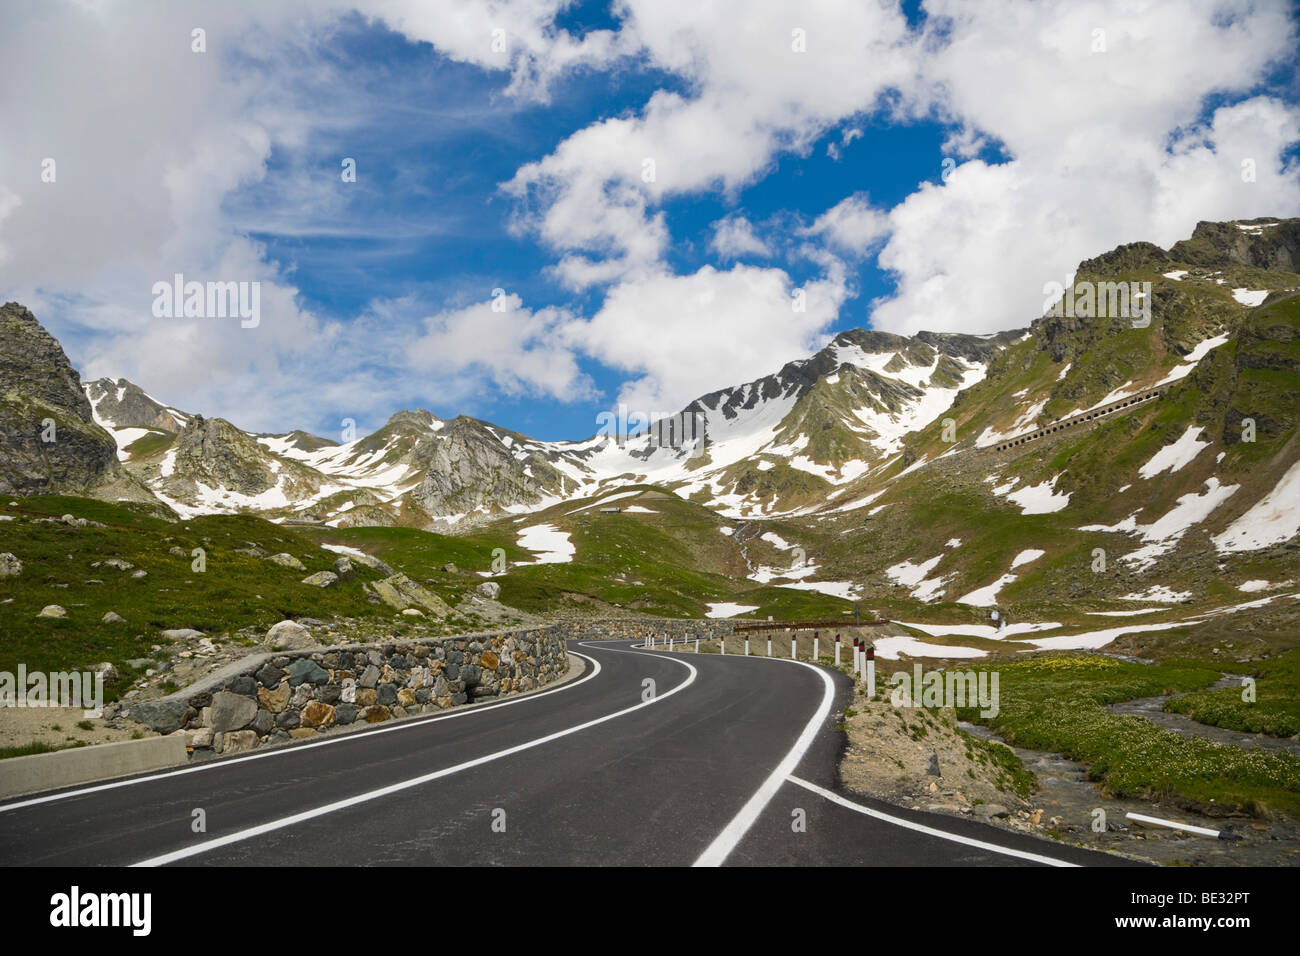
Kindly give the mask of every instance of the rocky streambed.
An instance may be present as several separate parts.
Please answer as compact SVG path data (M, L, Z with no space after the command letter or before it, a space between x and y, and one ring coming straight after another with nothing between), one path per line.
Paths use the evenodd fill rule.
M1036 774L1040 787L1032 797L1033 806L1042 810L1045 834L1067 842L1161 864L1224 866L1283 866L1300 864L1300 823L1285 818L1263 821L1248 817L1213 818L1156 802L1105 796L1089 778L1087 765L1061 755L1010 745L1026 769ZM1130 812L1232 833L1236 840L1215 839L1163 828L1141 826L1126 818ZM1006 743L989 728L962 721L959 725L971 735Z

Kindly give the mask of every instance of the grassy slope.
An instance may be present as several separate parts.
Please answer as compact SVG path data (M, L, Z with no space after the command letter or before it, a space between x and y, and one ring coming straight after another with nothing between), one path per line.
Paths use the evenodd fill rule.
M962 718L988 723L1016 745L1059 753L1090 763L1090 775L1108 795L1158 798L1215 815L1239 810L1259 814L1274 808L1300 814L1300 759L1291 754L1242 750L1156 728L1143 718L1110 713L1105 704L1203 687L1219 677L1216 670L1186 665L1143 665L1085 655L1054 655L1000 664L1000 713L985 721L976 710L961 710Z
M248 626L267 627L287 617L341 615L364 618L383 613L364 598L361 582L378 576L367 568L359 568L356 579L324 590L300 584L306 573L330 569L336 556L296 533L252 516L211 516L170 524L133 508L84 499L47 496L20 499L16 509L0 502L0 514L71 514L107 524L100 528L13 521L0 521L0 550L16 554L25 566L21 577L0 579L0 670L13 670L20 661L32 670L54 670L147 656L161 629L192 628L215 634ZM233 553L255 541L269 553L288 552L302 560L308 572L282 568L259 558ZM108 566L91 567L92 562L118 557L148 572L142 580ZM64 607L69 614L63 619L37 619L37 612L51 603ZM206 550L206 572L195 573L190 552L200 547ZM99 619L110 609L125 619L124 623L106 624ZM168 553L175 546L184 556Z

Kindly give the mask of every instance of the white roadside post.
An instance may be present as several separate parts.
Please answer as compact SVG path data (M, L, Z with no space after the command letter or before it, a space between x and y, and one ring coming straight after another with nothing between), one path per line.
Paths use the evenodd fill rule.
M725 643L726 637L725 632L720 638L720 653L725 655Z
M797 642L797 631L791 630L791 660L796 660Z
M858 676L859 670L859 638L855 637L854 640L853 650L852 673L855 678Z
M745 642L745 656L750 656L750 641L748 637L746 637Z
M769 636L767 640L767 655L770 659L772 656L772 639L769 632Z
M812 662L817 662L819 655L819 636L815 631L813 641Z
M865 661L867 692L868 699L874 698L875 694L875 670L874 647L873 645L865 649Z
M837 633L835 641L835 657L834 661L837 668L840 666L841 660L841 644L840 637Z
M695 653L699 654L699 636L695 640Z

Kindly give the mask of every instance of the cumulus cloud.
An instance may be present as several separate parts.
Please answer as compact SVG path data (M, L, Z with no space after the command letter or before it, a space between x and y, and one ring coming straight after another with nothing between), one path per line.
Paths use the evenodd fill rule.
M774 356L785 356L779 363L805 355L823 343L824 331L835 318L847 295L844 274L832 264L826 275L797 288L783 270L738 264L725 271L707 265L691 275L661 274L623 282L612 288L598 312L590 320L575 320L565 328L565 340L603 363L637 376L626 383L617 398L635 409L673 413L704 393L774 372Z
M1296 140L1296 108L1263 97L1216 109L1207 122L1199 120L1208 96L1251 90L1273 64L1294 50L1294 29L1283 7L1227 2L1192 7L1153 2L1120 6L1106 3L970 4L933 0L926 9L939 22L921 73L934 102L913 109L936 110L962 132L949 141L960 155L985 138L999 143L1011 160L996 165L973 159L956 166L941 185L925 184L889 212L890 237L877 261L897 276L897 295L876 304L873 326L906 334L924 329L981 332L1024 326L1041 312L1043 283L1066 280L1081 259L1141 238L1166 246L1190 234L1197 221L1300 213L1297 169L1285 167L1282 155ZM1258 182L1242 183L1240 162L1249 156L1257 160Z
M576 288L651 273L670 241L663 220L650 210L666 197L718 189L733 192L760 176L778 152L806 153L830 126L847 116L873 109L883 95L911 75L907 23L901 12L882 4L807 3L794 10L780 0L701 4L692 0L625 0L623 32L649 66L674 73L690 83L690 93L657 90L638 114L605 119L571 135L546 157L522 167L503 189L523 202L518 228L533 232L563 256L559 275Z
M853 255L863 256L887 234L889 227L888 217L883 211L872 206L866 193L859 193L845 199L817 218L812 225L802 230L803 235L820 237L837 249Z
M872 325L894 331L999 329L1024 325L1041 310L1043 283L1064 280L1080 259L1141 237L1169 246L1201 220L1300 214L1300 172L1284 158L1300 137L1296 105L1258 92L1271 67L1293 55L1297 37L1285 6L1240 0L1107 2L927 0L919 29L891 3L623 0L612 9L619 28L573 35L556 24L566 0L283 0L275 5L242 0L200 6L209 53L190 52L195 7L168 3L10 5L3 11L6 82L0 86L0 292L48 311L89 374L127 375L169 401L266 429L313 420L320 401L366 410L416 394L422 386L468 401L478 389L566 401L594 394L579 359L590 358L630 375L620 399L673 410L704 392L766 373L817 346L854 290L843 263L872 256L896 279L896 293L875 304ZM311 236L334 229L337 191L304 175L274 209L252 202L274 158L307 172L320 125L356 123L344 91L329 110L297 99L283 82L286 63L328 80L332 32L356 12L493 77L511 104L545 102L565 75L624 67L673 77L634 108L569 131L501 185L515 236L539 242L553 257L550 275L566 289L592 293L589 319L557 306L494 312L490 305L382 299L358 316L319 316L302 303L291 262L274 262L248 230ZM736 264L673 275L674 236L664 206L684 196L721 196L731 203L786 155L806 156L825 137L831 158L861 157L868 175L873 124L939 121L954 167L886 211L855 190L800 231L798 248L765 239L739 214L714 222L707 247L720 264L784 249L819 264L823 277L806 284L807 311L791 310L792 277L783 270ZM190 278L262 281L262 326L251 330L210 320L154 320L149 311L151 285L180 271ZM367 228L380 233L419 229L405 220ZM41 159L57 162L57 182L41 182Z
M709 248L722 259L734 259L749 255L764 257L770 257L772 253L769 247L756 234L751 223L744 216L734 215L717 221L712 225L713 233Z
M526 309L518 295L504 293L491 300L437 313L425 319L423 333L404 347L409 366L420 372L455 378L463 394L478 391L484 384L509 396L534 395L567 401L591 398L596 394L591 379L580 371L573 351L561 340L561 332L574 320L571 314L556 308ZM479 383L464 374L467 370L481 378Z

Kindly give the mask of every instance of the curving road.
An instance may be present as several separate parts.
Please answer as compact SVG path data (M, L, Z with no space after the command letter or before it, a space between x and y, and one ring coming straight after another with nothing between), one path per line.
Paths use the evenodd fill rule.
M832 728L850 690L846 677L812 665L755 657L655 653L628 642L570 642L570 649L586 666L581 676L538 693L182 768L0 803L0 864L13 866L162 865L1021 865L1122 864L1122 860L943 816L911 812L836 790L835 771L841 738ZM196 809L205 812L206 832L191 830ZM799 810L807 822L801 833L791 826Z

